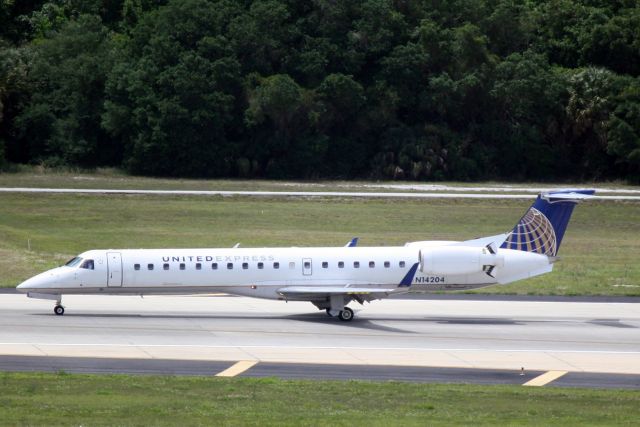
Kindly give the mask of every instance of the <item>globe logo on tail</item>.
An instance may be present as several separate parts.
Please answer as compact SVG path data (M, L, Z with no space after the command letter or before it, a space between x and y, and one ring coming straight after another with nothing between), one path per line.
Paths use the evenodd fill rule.
M536 208L531 207L525 215L520 221L506 240L502 246L507 248L530 252L534 252L550 256L556 256L557 246L556 233L551 223L545 215Z

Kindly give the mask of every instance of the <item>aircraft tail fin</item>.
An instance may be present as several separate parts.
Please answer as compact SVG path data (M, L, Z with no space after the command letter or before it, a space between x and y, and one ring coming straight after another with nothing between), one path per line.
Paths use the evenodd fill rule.
M579 190L565 190L545 193L541 193L533 204L518 222L500 247L504 249L511 249L539 253L552 257L556 256L574 208L577 203L592 196L596 190L586 189Z

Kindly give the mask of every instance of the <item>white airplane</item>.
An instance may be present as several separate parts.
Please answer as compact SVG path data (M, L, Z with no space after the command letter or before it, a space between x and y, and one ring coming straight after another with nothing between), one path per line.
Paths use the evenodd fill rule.
M413 291L462 290L508 283L550 272L574 207L579 202L592 196L595 190L566 190L540 194L511 232L462 242L444 241L416 241L397 247L358 247L356 238L343 247L243 248L193 249L126 249L92 250L82 253L62 266L30 278L16 288L29 297L56 300L54 314L65 314L61 302L63 294L189 294L219 292L237 295L288 301L308 301L343 321L351 321L354 316L353 310L346 305L352 301L363 303Z

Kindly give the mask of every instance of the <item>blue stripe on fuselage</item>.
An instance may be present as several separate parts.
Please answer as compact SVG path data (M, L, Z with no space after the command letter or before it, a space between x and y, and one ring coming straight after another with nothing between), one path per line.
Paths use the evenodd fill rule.
M411 286L418 267L419 263L415 263L400 282L399 287L407 287Z

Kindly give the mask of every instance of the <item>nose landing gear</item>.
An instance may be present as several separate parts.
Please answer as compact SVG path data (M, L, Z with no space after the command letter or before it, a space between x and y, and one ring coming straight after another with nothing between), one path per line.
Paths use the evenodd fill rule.
M58 295L58 298L55 305L54 310L55 315L56 315L60 316L64 314L64 308L61 304L61 295Z

